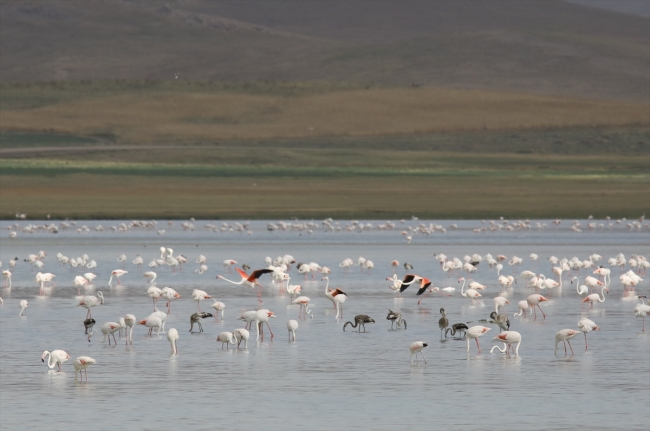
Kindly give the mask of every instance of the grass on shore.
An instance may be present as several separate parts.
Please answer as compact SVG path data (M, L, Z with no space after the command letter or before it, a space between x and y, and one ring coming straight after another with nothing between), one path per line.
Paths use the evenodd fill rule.
M3 85L0 89L3 96L0 105L2 131L53 132L82 136L108 137L112 141L139 144L193 142L213 142L221 140L257 140L287 138L315 139L336 136L369 136L420 135L480 131L521 130L581 127L648 127L650 108L647 104L567 98L507 92L434 88L372 87L364 88L357 85L317 83L313 84L248 84L147 82L117 81L42 85Z

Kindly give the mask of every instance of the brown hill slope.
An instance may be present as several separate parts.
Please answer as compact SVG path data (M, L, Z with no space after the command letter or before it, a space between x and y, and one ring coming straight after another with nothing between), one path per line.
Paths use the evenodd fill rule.
M173 79L176 71L183 80L264 80L299 81L322 80L368 82L392 85L408 85L415 81L437 86L507 90L627 100L648 101L650 84L649 19L617 14L558 1L379 1L309 1L210 1L188 0L163 3L156 1L63 1L7 0L0 5L0 79L4 82L21 81L111 79Z

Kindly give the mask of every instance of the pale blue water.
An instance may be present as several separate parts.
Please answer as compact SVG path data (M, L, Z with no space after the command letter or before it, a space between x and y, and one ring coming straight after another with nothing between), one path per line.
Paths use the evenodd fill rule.
M451 323L474 321L486 317L493 310L492 299L500 290L495 272L482 263L473 278L486 285L483 307L469 307L454 278L447 278L432 254L442 252L453 258L475 253L523 257L524 263L516 273L528 269L551 276L549 256L586 258L596 252L606 259L618 253L649 255L649 230L631 232L619 224L612 230L572 233L566 220L563 228L477 234L470 229L482 226L478 221L457 222L461 229L427 236L414 235L410 246L400 234L405 226L428 222L407 221L391 231L347 232L267 232L265 222L251 222L252 235L209 232L199 220L194 232L182 232L178 221L171 228L159 221L157 229L167 229L163 237L154 230L107 231L79 234L72 229L53 234L41 231L8 239L8 222L0 222L0 256L3 271L12 257L20 258L13 271L13 289L0 289L4 304L0 308L0 424L2 429L215 429L426 429L607 429L646 430L650 425L650 318L641 334L641 320L633 316L634 300L624 300L615 267L607 300L581 312L580 299L565 275L563 289L553 289L551 302L542 304L547 320L512 317L518 302L534 291L517 284L509 293L511 328L523 334L519 358L489 353L497 326L480 339L483 353L478 355L473 340L468 358L465 341L440 340L438 309L445 306ZM287 341L286 320L297 318L298 311L264 276L264 305L279 316L269 322L276 338L256 344L252 330L248 351L223 350L215 340L219 332L244 326L237 318L242 311L258 307L252 289L231 285L215 278L224 272L221 262L229 258L261 269L265 258L289 253L301 262L317 262L332 268L331 287L340 287L350 295L339 322L324 293L324 281L305 281L292 269L292 284L303 284L303 294L312 298L314 318L300 323L295 344ZM165 336L147 338L144 326L135 328L133 348L127 348L119 337L117 347L86 340L82 323L87 310L74 306L73 277L86 271L59 266L57 252L73 258L86 253L98 262L96 287L104 293L107 303L92 310L97 326L131 312L141 319L153 311L144 276L147 263L160 255L160 246L170 247L190 260L181 272L158 268L157 287L171 286L183 296L173 306L165 327L179 330L178 356L172 356ZM414 264L413 272L430 278L434 285L458 287L452 298L431 295L418 306L415 287L408 288L399 300L387 286L393 259ZM204 320L204 334L189 334L189 315L197 310L190 294L197 287L226 303L225 323ZM88 369L89 383L75 383L72 359L64 364L64 373L50 372L40 359L43 350L65 349L72 358L87 354L99 362ZM574 328L581 315L596 321L602 331L589 333L589 350L585 352L582 334L572 341L575 356L553 355L554 335L558 329ZM57 286L39 298L32 267L22 259L41 250L47 251L44 271L55 273ZM345 275L337 265L346 257L356 260L362 255L376 264L372 274L362 274L356 266ZM365 313L377 320L362 334L341 331L344 322ZM424 354L429 364L411 365L408 345L417 339L430 343ZM116 260L121 253L128 255L121 287L107 287L110 270L122 267ZM401 310L409 329L391 331L386 316L388 309ZM203 275L193 273L199 253L207 257L209 270ZM18 317L20 299L28 299L27 317ZM138 253L146 262L141 272L131 263ZM646 276L636 292L650 296ZM531 251L540 255L540 264L530 263ZM209 311L211 301L202 301L201 308ZM99 222L77 222L92 228ZM117 222L102 221L106 229ZM504 274L513 273L506 264ZM445 228L452 222L439 221Z

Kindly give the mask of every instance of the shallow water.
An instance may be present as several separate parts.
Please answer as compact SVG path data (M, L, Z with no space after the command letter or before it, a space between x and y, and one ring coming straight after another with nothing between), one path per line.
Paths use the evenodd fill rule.
M528 269L551 276L549 256L585 258L595 252L607 259L618 254L649 254L648 231L632 232L624 228L575 233L565 228L476 234L471 229L482 225L476 221L458 222L460 229L427 237L415 235L410 246L400 233L404 226L420 223L409 221L392 231L346 232L267 232L264 222L251 222L252 236L235 232L216 233L203 230L199 221L194 232L181 232L178 222L161 237L154 230L108 231L79 234L72 229L53 234L41 231L8 240L7 222L0 223L2 269L7 269L9 258L20 258L13 271L13 289L0 289L4 304L0 308L0 416L2 429L110 429L211 428L284 430L289 429L481 429L647 429L650 424L650 329L641 334L641 319L634 318L635 299L624 299L617 268L613 269L609 296L591 310L583 306L568 276L563 277L563 288L551 291L551 301L542 304L547 319L513 318L517 302L534 292L520 283L508 291L510 327L523 335L519 358L489 352L497 326L480 339L483 354L479 354L473 341L467 356L465 340L440 339L438 308L444 307L451 322L477 322L493 310L492 300L500 290L495 271L482 264L472 278L487 285L482 306L472 306L461 296L457 278L447 278L432 254L443 252L449 257L488 253L525 258L517 273ZM302 284L304 294L312 299L314 318L300 322L296 343L287 341L286 321L297 318L298 311L267 277L262 278L264 306L278 315L269 322L276 337L256 343L254 330L247 350L223 350L215 340L219 332L244 327L236 318L242 311L257 308L256 294L249 288L234 286L214 277L225 272L220 262L229 258L261 269L265 257L288 253L301 262L317 262L332 268L331 287L339 287L348 293L343 319L337 320L320 280L304 280L293 268L291 284ZM60 266L55 256L58 251L71 258L86 253L97 262L95 286L106 298L105 304L92 310L97 326L129 313L144 319L153 309L142 274L163 245L190 260L181 272L157 267L157 287L173 286L183 297L174 303L165 327L179 329L178 356L172 356L165 335L148 337L143 326L135 328L133 347L127 348L120 337L116 346L86 340L82 323L87 310L74 306L73 276L86 272ZM387 287L393 259L414 264L413 272L431 278L433 285L458 287L451 298L431 294L418 306L415 286L406 290L400 299ZM225 323L204 319L204 334L189 334L189 315L197 310L190 291L200 287L226 304ZM589 350L585 352L582 334L571 342L576 355L554 354L554 333L561 328L574 328L582 315L594 320L602 330L588 334ZM39 298L32 267L21 260L41 249L47 252L44 271L55 273L57 285ZM64 373L50 372L40 359L43 350L65 349L73 358L63 365ZM89 367L89 383L75 382L72 360L81 354L95 358L99 364ZM369 276L354 266L346 275L337 265L346 257L356 260L360 255L372 260L376 267ZM377 321L360 334L341 327L356 314L368 314ZM424 354L428 362L411 365L408 345L417 339L430 343ZM120 267L116 260L121 253L128 255L121 286L107 286L110 271ZM407 330L392 330L385 318L388 308L401 311L408 324ZM193 273L199 253L207 256L209 269L205 274ZM26 317L18 317L20 299L30 300ZM140 272L131 262L138 253L146 262ZM650 295L646 276L636 293ZM541 257L538 265L527 258L532 251ZM201 309L210 311L210 300L201 302ZM98 222L77 222L92 228ZM505 264L504 274L512 274L512 268ZM117 222L104 221L105 228Z

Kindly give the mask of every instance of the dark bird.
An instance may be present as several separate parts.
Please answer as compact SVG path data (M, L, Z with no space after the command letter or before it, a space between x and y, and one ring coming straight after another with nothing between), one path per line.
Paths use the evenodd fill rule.
M196 323L197 324L199 328L199 332L203 332L203 330L201 322L203 318L209 317L213 317L214 316L210 313L204 312L199 312L192 314L190 317L191 328L190 328L189 332L192 332L194 324Z
M499 326L500 330L500 332L509 330L510 326L510 322L508 316L505 314L498 314L494 310L490 315L490 320L489 318L488 323L495 324Z
M447 328L445 332L445 337L447 337L448 332L451 331L452 338L454 335L455 337L456 332L461 332L465 333L462 335L466 335L466 331L468 330L468 326L464 323L455 323L457 324L453 324L451 328Z
M354 317L355 323L353 324L349 321L345 323L343 327L343 332L347 326L347 325L351 325L353 328L357 328L357 326L359 327L358 332L361 332L361 326L363 326L364 332L366 332L365 328L365 324L368 323L375 323L374 319L371 318L367 315L358 315Z
M83 323L85 327L85 334L88 334L92 329L96 322L94 319L90 318L86 319L85 319Z
M242 265L242 269L246 271L250 270L251 267L247 264L245 263Z
M446 316L445 309L441 307L440 312L442 316L439 320L438 324L441 331L441 340L442 338L442 331L445 330L445 338L446 336L446 329L448 328L449 322L448 318Z
M407 324L406 320L403 319L401 313L397 312L393 312L390 308L387 316L386 319L391 321L391 329L393 329L393 326L396 322L398 328L402 326L402 322L404 324L404 328L407 329Z
M414 268L413 267L410 263L406 262L405 261L404 265L403 265L406 270L410 270Z

